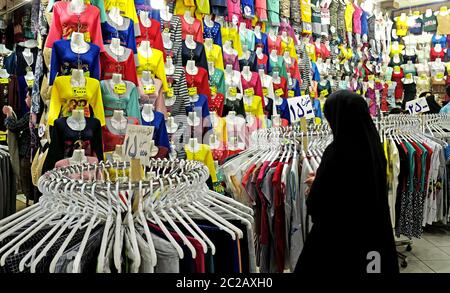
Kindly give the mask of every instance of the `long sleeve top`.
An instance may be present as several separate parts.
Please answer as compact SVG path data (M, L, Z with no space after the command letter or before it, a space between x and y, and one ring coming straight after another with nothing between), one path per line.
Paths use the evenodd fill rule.
M190 151L189 147L186 145L184 148L188 160L193 160L197 161L202 162L207 166L210 173L211 178L213 182L217 182L217 176L216 172L213 158L211 150L209 145L204 144L200 144L200 149L196 152L195 153Z
M137 54L136 39L134 29L134 25L133 21L128 18L123 18L123 24L121 25L116 24L108 15L106 22L102 23L102 34L103 40L105 44L110 44L112 38L118 37L122 46L126 47L132 50L135 55Z
M184 40L186 39L186 35L193 35L196 42L202 43L204 42L203 35L202 23L197 19L194 19L194 20L193 24L189 24L185 19L184 16L180 16L182 28L182 39Z
M142 125L148 126L152 126L154 127L153 138L155 145L159 147L161 146L170 149L170 145L167 131L165 121L164 115L161 112L153 111L154 117L152 121L148 122L143 119L142 121Z
M206 52L203 44L196 42L196 48L194 49L190 49L186 46L185 42L182 42L182 66L186 66L188 60L195 60L196 65L205 69L206 70L208 70L208 66L207 61Z
M163 90L166 91L168 90L167 80L164 65L164 59L163 54L160 50L152 49L152 54L150 58L145 57L138 52L138 57L139 65L137 68L137 72L138 76L142 76L142 71L151 71L156 77L162 81L163 85Z
M96 45L92 43L89 43L90 48L86 53L80 54L74 53L71 49L71 40L59 40L53 43L50 71L49 85L53 84L56 77L59 76L71 75L72 69L80 68L89 73L89 77L100 80L100 62L99 58L100 52L100 48ZM80 67L78 66L78 62L80 62Z
M154 105L156 111L160 112L167 116L167 109L165 104L164 97L162 89L162 81L157 78L153 79L153 84L154 88L150 87L145 87L142 83L141 79L139 79L139 84L138 89L140 97L140 105L149 103Z
M104 152L110 152L114 151L117 145L121 145L124 143L126 132L126 127L123 129L115 129L111 122L111 118L106 118L106 126L102 127L102 131L103 141ZM127 117L127 124L134 125L139 125L139 120L133 117Z
M207 98L211 98L211 90L210 92L208 73L204 68L198 67L198 73L195 75L190 75L186 70L186 80L188 88L193 87L197 87L197 93L202 94L207 96Z
M214 44L215 44L221 47L222 45L221 26L219 23L215 22L213 22L213 27L209 27L203 20L203 28L204 30L203 35L204 39L209 38L213 39Z
M113 110L123 110L126 117L132 117L136 118L141 122L141 114L139 106L139 96L138 91L135 85L131 82L125 81L126 90L124 94L119 94L115 93L113 84L111 80L101 80L101 89L104 107L105 115L108 117L113 116Z
M54 121L59 117L61 112L63 117L69 116L72 110L79 109L85 109L88 113L88 106L92 107L94 116L99 120L102 126L105 125L105 116L104 114L102 97L100 89L100 84L98 80L92 78L86 77L86 85L85 83L86 92L86 96L78 96L73 90L71 84L71 76L60 76L55 79L51 92L51 96L48 117L48 124L52 126L54 125Z
M105 52L100 53L101 73L101 79L103 80L112 78L113 73L118 73L122 74L122 79L133 82L135 85L138 84L138 80L136 72L136 67L134 57L132 50L125 48L125 52L122 56L117 56L113 53L108 44L105 48Z
M268 39L267 34L261 32L261 38L258 38L255 34L255 45L258 46L262 47L263 52L265 55L269 55L270 54L268 44Z
M54 121L54 125L51 131L51 141L48 153L43 168L42 174L54 168L56 162L65 158L69 158L73 155L73 151L80 148L84 149L86 156L96 157L99 161L103 160L103 149L101 127L100 122L98 119L91 117L86 117L86 127L81 131L75 131L68 126L66 117L60 118Z
M211 87L216 87L217 92L223 94L224 96L226 92L225 87L224 75L224 71L216 68L213 74L209 74L209 83Z
M252 72L252 76L250 80L248 81L241 75L241 81L244 92L245 94L245 90L251 88L253 88L254 92L254 95L261 97L263 97L262 85L261 80L258 73L254 72ZM264 108L264 101L263 103L262 102Z
M133 22L135 29L135 35L138 36L140 35L139 21L136 10L134 1L122 0L104 0L104 4L106 11L109 11L111 7L115 6L119 8L123 15L124 16L131 19Z
M222 49L219 45L213 44L212 48L210 49L209 50L208 46L204 46L206 54L207 61L209 62L213 62L215 67L216 68L220 68L218 69L224 70L224 65L223 60Z
M54 42L60 39L68 39L73 32L80 32L85 34L85 40L93 43L99 46L101 52L104 51L100 20L100 10L95 6L91 5L87 5L85 11L78 16L77 14L70 12L69 6L70 2L60 1L53 5L53 16L45 46L48 48L52 48Z
M171 56L173 59L174 65L182 65L182 55L181 51L182 43L182 29L181 20L179 16L173 15L169 22L161 20L161 31L165 31L170 33L170 38L173 44L172 48L165 48L165 52L166 56Z
M173 75L167 75L167 79L169 90L165 94L166 101L174 99L173 104L169 105L166 102L166 107L173 117L180 116L186 117L186 112L185 107L189 105L188 88L187 90L186 76L184 68L180 66L176 66L175 71Z
M189 104L186 108L187 113L191 112L195 112L197 113L197 117L208 118L210 115L208 104L208 98L206 95L200 94L199 93L197 101L193 103L189 103Z
M166 52L165 52L162 38L161 29L161 24L157 21L155 19L151 19L151 26L149 27L145 27L141 22L139 23L141 35L140 36L136 38L136 43L139 47L139 45L143 40L147 40L151 42L150 43L151 47L159 50L163 52L164 57L164 61L166 57Z

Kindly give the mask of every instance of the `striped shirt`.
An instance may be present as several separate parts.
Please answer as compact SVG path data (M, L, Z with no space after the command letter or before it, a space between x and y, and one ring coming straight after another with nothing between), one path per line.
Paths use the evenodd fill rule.
M165 49L167 56L171 56L173 60L174 65L182 65L182 27L181 20L179 16L173 15L169 23L161 18L161 30L163 31L168 29L170 33L170 38L173 44L171 49Z

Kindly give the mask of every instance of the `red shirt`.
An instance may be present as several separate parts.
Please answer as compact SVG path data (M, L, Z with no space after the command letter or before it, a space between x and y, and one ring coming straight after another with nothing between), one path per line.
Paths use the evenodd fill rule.
M274 91L276 96L277 94L276 90L281 89L283 92L284 93L280 96L283 98L288 98L287 82L286 78L282 77L280 77L281 82L279 84L273 83L273 85Z
M273 39L268 35L267 40L268 47L268 51L269 55L273 50L276 50L278 53L281 49L281 37L279 36L278 35L275 41L271 40Z
M208 99L208 107L211 113L212 112L216 112L218 116L222 117L223 113L223 109L224 103L225 98L223 94L219 93L217 93L213 99L213 97L209 98Z
M274 222L275 244L275 256L277 268L277 272L282 273L284 270L285 248L286 247L285 238L285 209L284 211L285 194L283 194L281 183L281 176L284 165L284 163L279 163L277 167L273 176L272 182L273 186L273 203L275 212L274 215Z
M127 80L133 82L138 87L138 81L135 62L134 59L134 55L131 50L126 48L126 52L125 55L129 54L124 61L122 58L119 62L106 51L105 52L101 52L100 56L101 72L101 80L111 79L113 73L118 73L122 74L122 79Z
M122 134L120 131L112 131L109 129L110 125L111 118L106 118L106 124L102 129L102 137L104 152L110 152L114 151L117 145L123 145L125 137L125 132L124 130ZM129 117L128 120L128 124L135 125L139 125L139 120L133 117Z
M301 79L301 78L299 70L298 63L297 59L293 58L290 59L294 61L295 62L291 62L291 65L289 65L286 63L285 62L286 72L290 73L291 77L298 80L300 83Z
M260 244L263 245L268 245L269 243L269 228L268 223L267 206L267 202L261 188L262 188L262 184L266 171L269 167L270 161L265 161L267 162L264 162L259 172L256 182L256 190L261 203L260 234Z
M397 100L401 100L403 96L403 87L402 78L404 77L403 68L402 70L401 68L399 73L397 73L394 71L392 75L392 81L394 81L396 82L395 95L395 99Z
M197 75L190 75L185 68L185 72L187 87L197 87L197 93L206 95L209 101L211 98L211 93L209 85L209 79L207 70L201 67L197 67L198 71Z
M202 27L202 23L197 19L194 19L194 23L190 24L185 20L184 16L180 16L182 27L182 39L184 40L186 39L186 35L192 35L194 36L194 40L200 43L204 43Z
M431 61L435 61L438 58L443 59L445 55L444 51L441 47L441 51L439 52L435 51L434 47L432 47L430 51L430 59Z
M317 47L316 45L316 57L319 58L319 57L323 59L324 60L330 57L331 53L330 52L324 43L321 43L320 47Z
M241 81L243 88L245 94L245 89L252 88L254 89L254 95L261 97L263 97L262 84L258 73L254 72L252 72L252 76L250 80L248 81L241 75ZM262 101L263 107L265 106L264 99Z
M140 21L139 24L141 35L137 37L136 38L136 44L138 48L140 44L143 40L147 40L151 42L150 43L151 47L159 50L163 52L164 60L166 59L166 53L163 44L161 29L161 26L159 22L153 19L151 19L151 26L149 27L145 27Z

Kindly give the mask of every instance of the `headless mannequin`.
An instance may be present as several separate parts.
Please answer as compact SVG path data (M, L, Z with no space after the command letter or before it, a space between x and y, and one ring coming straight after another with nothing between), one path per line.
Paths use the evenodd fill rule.
M286 31L282 31L281 38L283 42L288 43L289 43L289 37Z
M121 56L125 54L125 47L121 46L120 43L120 39L118 38L112 38L111 41L111 45L110 43L109 47L114 55L119 56ZM142 42L141 45L142 47Z
M196 112L189 112L188 115L188 125L192 126L196 126L200 125L200 118L198 117Z
M198 142L197 138L190 138L189 141L188 145L187 143L187 148L190 152L195 153L199 152L200 148L200 144Z
M163 5L165 6L160 10L160 15L163 20L167 22L170 22L172 18L173 14L171 12L170 14L169 7L167 5Z
M209 61L208 64L208 72L210 76L213 76L215 72L215 67L214 62Z
M261 47L257 47L256 50L256 55L258 59L262 60L264 56L263 52Z
M168 56L166 59L165 68L166 74L169 75L169 76L174 74L175 72L175 66L174 66L172 58Z
M83 33L75 32L73 32L71 36L70 46L72 51L73 52L77 54L83 54L89 51L90 47L90 45L86 42L85 42ZM120 45L120 41L119 39L119 43Z
M25 77L26 80L29 81L34 80L34 75L31 69L31 65L33 64L34 60L33 54L31 53L30 48L25 48L22 54L27 64L28 65L27 70Z
M191 12L188 10L186 10L183 16L186 22L191 25L194 23L195 19L191 16Z
M172 49L173 45L173 43L171 39L171 34L167 32L162 32L163 45L165 49Z
M256 25L254 29L254 31L256 38L260 39L262 38L261 33L261 27L258 25Z
M197 44L196 43L194 40L194 39L193 35L186 35L185 43L187 48L192 50L196 49Z
M125 161L124 153L122 145L116 145L113 155L114 161L122 162Z
M214 22L212 20L211 15L205 15L204 19L205 23L208 27L213 28L214 26Z
M113 73L112 77L111 82L113 85L118 85L120 84L125 85L125 83L122 79L122 74Z
M250 71L250 67L248 66L244 66L243 69L242 73L241 73L243 77L246 81L250 81L252 77L252 72Z
M124 113L123 110L114 110L113 115L113 116L110 121L113 128L120 131L121 130L125 130L127 126L128 122L127 118L124 117Z
M9 78L10 75L5 68L0 68L0 78Z
M275 42L277 38L277 34L276 36L275 32L273 28L270 28L269 32L269 36L271 40Z
M199 70L197 66L195 65L195 61L193 60L188 60L186 66L186 72L191 75L197 75ZM199 97L196 93L195 95L191 95L189 96L190 100L190 102L194 103L198 101Z
M167 131L170 135L171 134L175 133L178 128L178 124L175 122L174 118L175 117L169 116L167 120Z
M154 83L152 77L151 79L151 75L149 71L143 71L142 74L141 81L144 86L149 85L153 85Z
M114 6L110 8L109 14L108 14L112 21L119 26L122 26L124 22L124 18L122 17L120 13L120 9L118 7Z
M145 104L143 105L142 114L142 119L147 122L150 122L154 120L154 116L153 105L151 104Z
M292 60L290 56L290 53L286 51L287 52L284 52L283 56L284 60L287 65L291 65L292 64Z
M278 62L278 55L277 50L272 50L270 54L270 59L274 62Z
M433 14L433 13L432 9L427 9L425 13L426 18L427 17L431 17Z
M147 28L150 28L152 25L151 19L150 19L147 11L143 10L141 10L139 14L139 18L142 25Z
M153 54L152 49L148 40L143 40L140 45L138 49L139 53L140 54L147 59L147 58L151 58Z
M272 79L273 77L273 83L278 84L282 83L281 82L281 79L278 72L274 71L276 72L273 72Z
M86 7L83 0L71 0L69 6L70 11L76 14L80 14L84 12Z
M237 51L232 47L232 45L231 41L226 41L224 45L224 52L229 55L237 55Z
M75 150L74 150L71 158L69 158L69 164L71 165L75 165L85 163L88 161L86 156L85 154L85 150L83 149L77 149Z
M67 118L67 124L69 127L70 128L75 131L81 131L85 129L86 125L86 120L84 114L84 110L72 110L71 114L72 115Z
M207 50L212 50L213 48L213 39L209 38L205 38L204 40L205 48L209 49Z
M441 44L436 44L434 47L434 51L438 53L442 51L442 49Z
M84 87L86 83L86 79L84 75L84 71L80 69L74 69L72 70L71 81L71 86L74 87Z

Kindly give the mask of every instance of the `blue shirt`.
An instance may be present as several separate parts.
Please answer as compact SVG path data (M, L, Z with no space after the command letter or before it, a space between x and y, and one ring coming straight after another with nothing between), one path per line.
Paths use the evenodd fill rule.
M204 31L203 36L205 38L209 38L213 39L213 43L217 45L222 46L221 27L221 26L219 23L215 22L212 28L206 25L206 24L203 20L203 27Z
M81 69L85 72L89 72L89 77L100 80L100 62L99 58L100 54L100 48L96 45L92 43L88 43L90 46L89 50L85 53L81 54L77 54L72 51L70 45L70 40L59 40L54 42L52 51L49 84L52 85L57 75L71 75L71 71L78 68L78 58L81 64Z
M299 81L293 78L292 81L293 81L293 85L291 86L288 85L288 90L293 90L294 92L294 97L296 97L301 96L300 85L299 86Z
M267 40L268 39L267 34L261 32L261 39L257 38L256 33L255 36L255 43L256 45L261 44L263 45L263 52L265 55L269 55L268 49L268 45Z
M320 118L321 120L322 118L322 114L320 101L317 99L313 99L313 108L315 116L316 117Z
M320 81L320 76L319 71L315 62L311 62L312 78L315 81Z
M190 105L186 106L186 110L188 113L194 111L198 113L196 114L200 114L197 112L201 112L201 118L204 118L209 117L210 113L209 111L208 104L207 96L202 94L198 94L199 97L197 101L194 103L189 102L189 104Z
M134 24L132 20L124 17L124 21L123 25L119 26L112 21L108 14L107 21L101 24L102 28L102 32L103 42L107 44L111 43L111 38L119 38L122 46L126 47L132 50L134 54L137 54L136 41L134 30Z
M445 49L447 44L447 38L445 36L441 36L441 38L439 39L436 38L436 33L434 36L433 34L432 40L433 48L436 44L440 44L443 49Z
M368 35L368 22L367 20L368 16L367 12L363 11L362 15L361 16L361 35Z
M154 115L154 119L152 121L148 122L143 119L142 120L142 125L149 126L153 126L154 128L153 138L155 145L159 147L161 146L170 149L170 145L167 131L165 121L164 114L161 113L156 111L153 111Z
M290 113L288 104L287 99L282 98L282 102L280 105L276 105L277 112L280 116L280 118L286 119L289 123L290 124L291 124L290 117Z

